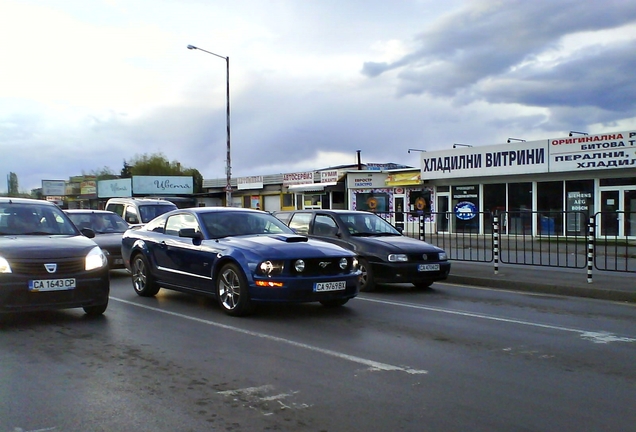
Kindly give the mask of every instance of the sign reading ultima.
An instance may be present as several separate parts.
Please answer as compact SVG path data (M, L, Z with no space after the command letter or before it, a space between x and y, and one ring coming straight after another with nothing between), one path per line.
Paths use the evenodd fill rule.
M588 169L599 169L636 167L636 130L617 133L588 136L563 138L489 146L463 148L446 151L422 153L421 179L434 179L450 177L469 177L574 171Z

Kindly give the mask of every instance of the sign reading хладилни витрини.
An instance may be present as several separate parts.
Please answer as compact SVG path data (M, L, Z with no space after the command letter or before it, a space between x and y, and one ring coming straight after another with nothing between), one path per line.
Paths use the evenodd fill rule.
M609 134L591 135L506 144L476 147L464 147L446 151L422 153L421 170L423 178L431 179L452 177L472 177L555 172L572 172L590 169L636 168L636 131L626 131Z

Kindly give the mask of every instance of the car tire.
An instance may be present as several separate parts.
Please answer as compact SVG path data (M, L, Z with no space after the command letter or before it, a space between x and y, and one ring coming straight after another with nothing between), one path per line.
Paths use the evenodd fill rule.
M216 294L218 302L225 313L232 316L243 316L251 314L254 311L255 307L249 296L248 286L246 278L240 268L236 264L231 263L223 265L216 279Z
M347 303L349 299L336 299L332 300L326 300L320 301L320 304L324 306L329 308L333 308L342 306Z
M108 302L104 303L106 304L90 306L83 307L83 309L86 315L93 317L94 316L99 316L103 314L106 310L108 305Z
M414 287L418 289L425 290L430 289L430 287L433 283L435 281L422 281L418 282L415 282L413 283Z
M156 295L160 288L150 271L150 266L147 260L143 254L139 253L133 256L131 268L133 289L139 296L146 297L152 297Z
M359 270L361 271L360 282L360 292L372 292L375 288L375 283L373 275L373 272L368 260L363 258L359 258Z

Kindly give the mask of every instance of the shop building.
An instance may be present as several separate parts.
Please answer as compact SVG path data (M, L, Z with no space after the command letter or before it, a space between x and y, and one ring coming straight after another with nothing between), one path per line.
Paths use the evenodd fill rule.
M614 236L636 238L636 130L608 134L571 136L528 142L520 140L499 145L455 148L449 151L421 152L421 179L434 190L433 213L426 221L435 225L438 232L461 232L470 228L471 232L488 233L492 230L492 215L501 214L501 234L517 234L530 232L534 235L548 234L555 235L586 234L588 218L595 217L598 236Z

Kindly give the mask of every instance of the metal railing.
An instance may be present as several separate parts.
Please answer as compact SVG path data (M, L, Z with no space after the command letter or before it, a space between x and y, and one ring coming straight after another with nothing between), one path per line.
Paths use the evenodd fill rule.
M452 212L406 213L399 212L377 214L398 228L406 235L431 243L445 250L451 260L481 262L494 262L496 271L499 263L520 265L543 266L582 269L587 268L590 283L592 267L603 271L636 272L636 212L599 212L589 218L586 212L536 211L513 211L498 213L480 212L459 216Z

